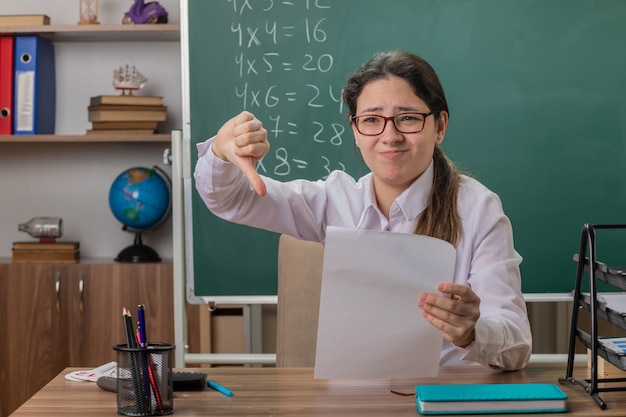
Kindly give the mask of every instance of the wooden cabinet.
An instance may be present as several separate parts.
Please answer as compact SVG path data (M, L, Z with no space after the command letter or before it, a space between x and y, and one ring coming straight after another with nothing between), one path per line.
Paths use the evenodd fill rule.
M69 347L66 341L70 331L65 323L68 316L62 300L67 296L63 283L64 267L29 264L14 268L12 264L7 266L2 289L2 304L4 312L1 327L2 342L4 346L1 360L2 366L2 414L6 415L46 384L52 376L59 373L68 363L69 355Z
M112 346L121 343L125 343L125 333L123 328L122 315L123 308L128 308L136 321L138 304L144 304L146 308L146 323L148 340L154 342L174 342L173 315L173 297L172 292L173 280L171 264L164 265L158 264L110 264L92 266L89 277L83 281L82 306L76 314L80 317L82 332L71 335L75 339L72 345L74 349L71 356L72 366L85 366L94 367L116 359Z
M127 307L136 317L137 304L145 304L148 336L151 341L173 342L173 269L171 263L145 264L87 263L65 265L47 264L22 264L0 263L0 295L2 318L0 325L0 338L2 345L0 362L0 416L7 416L67 366L92 368L116 359L112 345L126 342L122 324L122 308Z

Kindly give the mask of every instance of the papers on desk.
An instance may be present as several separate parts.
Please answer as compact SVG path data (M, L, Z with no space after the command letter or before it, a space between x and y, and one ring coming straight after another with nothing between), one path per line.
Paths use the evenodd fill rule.
M420 235L370 231L362 231L327 227L320 304L315 371L315 378L381 378L432 377L437 375L444 334L425 320L417 303L421 292L437 292L436 285L440 282L451 281L453 277L456 251L454 247L445 241Z
M614 353L621 356L626 356L626 337L604 337L599 340L603 345Z
M88 381L95 382L101 377L117 377L117 363L114 361L112 361L93 369L83 370L79 370L71 372L65 375L65 379L69 381L74 381L78 382L83 381Z
M626 313L626 293L621 292L617 293L602 293L598 294L598 300L612 310L621 313Z
M519 413L565 412L567 395L555 384L535 383L527 383L525 384L475 384L425 385L416 387L416 399L418 410L421 414L459 414Z
M597 297L598 307L602 310L611 312L618 315L626 316L626 292L604 292L602 293L597 293ZM591 301L591 297L590 293L581 293L583 303L590 305ZM574 295L574 291L572 291L572 296Z

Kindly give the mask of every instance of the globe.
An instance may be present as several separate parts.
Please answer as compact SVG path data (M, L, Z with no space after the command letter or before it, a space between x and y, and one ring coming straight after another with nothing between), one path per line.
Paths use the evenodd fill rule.
M153 168L135 167L125 170L117 176L110 187L109 196L109 205L114 217L124 225L122 229L135 234L134 244L122 250L114 260L121 262L157 262L161 260L158 254L151 248L142 243L142 234L150 232L154 230L167 220L171 212L171 182L168 176L159 168L155 166Z

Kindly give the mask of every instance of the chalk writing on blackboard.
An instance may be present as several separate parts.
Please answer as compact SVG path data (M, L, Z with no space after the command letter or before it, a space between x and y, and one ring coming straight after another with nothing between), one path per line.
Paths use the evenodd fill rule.
M339 77L335 73L335 57L330 51L333 40L326 29L332 12L332 7L329 2L308 0L304 1L275 1L227 0L232 6L233 11L230 32L234 52L232 64L238 81L232 88L233 99L239 104L240 108L264 117L263 121L274 146L265 158L258 162L257 169L261 174L277 177L297 176L298 171L311 170L324 178L334 169L345 170L345 164L333 157L332 147L342 146L349 131L344 114L345 109L342 99L342 88L332 83ZM306 141L317 147L316 151L291 155L292 147L281 142L297 139L299 146ZM292 15L283 11L298 9L301 18L295 20L282 17ZM336 120L328 120L328 109L336 108L336 116ZM283 47L287 44L296 46L287 50Z

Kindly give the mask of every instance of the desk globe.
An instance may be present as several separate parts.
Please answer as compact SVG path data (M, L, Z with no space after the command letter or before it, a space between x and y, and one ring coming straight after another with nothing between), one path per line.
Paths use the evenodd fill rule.
M121 251L114 260L118 262L157 262L161 260L157 252L142 242L142 234L148 233L157 229L169 218L171 211L171 181L165 172L155 165L153 168L135 167L128 169L119 174L113 182L109 192L109 205L113 214L123 225L122 230L135 234L134 243Z

